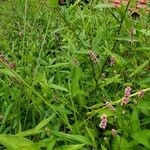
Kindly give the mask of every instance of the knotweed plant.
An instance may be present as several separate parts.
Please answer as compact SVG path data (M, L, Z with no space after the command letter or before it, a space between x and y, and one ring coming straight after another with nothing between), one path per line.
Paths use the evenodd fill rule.
M8 0L6 1L0 1L0 98L0 150L104 150L146 150L150 149L150 120L150 55L150 37L149 1L123 0L103 0L99 1L67 0Z

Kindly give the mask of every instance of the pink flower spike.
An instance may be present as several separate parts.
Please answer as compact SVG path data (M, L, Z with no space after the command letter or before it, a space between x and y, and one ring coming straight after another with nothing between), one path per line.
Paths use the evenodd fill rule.
M138 93L138 97L139 97L143 98L144 96L144 91L142 90L141 89Z
M121 106L126 105L127 105L128 101L129 101L129 97L124 97L121 103Z
M121 4L121 0L113 0L113 3L114 7L118 8L118 6L119 8Z
M103 114L101 117L101 122L99 126L100 128L105 129L107 125L107 115Z
M125 97L129 97L130 95L130 93L132 89L130 87L126 87L128 88L125 88L124 95Z

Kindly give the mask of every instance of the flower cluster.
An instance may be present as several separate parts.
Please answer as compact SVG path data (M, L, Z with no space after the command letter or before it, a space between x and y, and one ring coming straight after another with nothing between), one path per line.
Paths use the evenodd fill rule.
M111 102L106 102L106 104L105 104L110 110L115 111L115 109L112 104Z
M129 0L113 0L112 2L115 8L116 7L120 7L122 3L126 5L129 3ZM137 0L136 8L145 8L148 3L148 0Z
M123 99L121 103L121 107L123 105L126 105L128 103L130 94L132 89L130 87L126 87L128 88L125 88L124 95Z
M101 121L99 127L103 129L105 129L107 125L107 115L103 114L101 117Z
M5 57L4 55L0 55L0 60L2 61L12 69L16 69L16 64L8 61Z
M97 57L95 53L93 51L89 51L88 54L90 58L95 64L99 62Z
M130 93L132 89L130 87L126 87L128 88L125 88L124 96L127 97L131 96L130 95Z
M146 7L146 6L148 2L148 0L138 0L137 3L136 9L137 8L142 8Z
M121 3L121 0L113 0L113 3L114 7L119 7Z

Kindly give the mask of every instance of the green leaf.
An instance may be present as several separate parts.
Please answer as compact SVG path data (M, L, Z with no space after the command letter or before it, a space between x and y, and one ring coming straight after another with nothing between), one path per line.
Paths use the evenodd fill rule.
M142 131L138 131L132 134L132 137L139 143L145 146L150 149L150 130L140 130Z
M112 8L115 7L111 4L106 4L103 3L99 4L93 7L96 9L108 8Z
M49 138L47 138L43 140L40 140L39 143L35 143L40 147L47 148L46 150L53 150L53 146L54 147L56 142L56 138L52 136Z
M87 127L86 128L86 129L90 137L94 147L96 148L97 146L95 138L96 136L94 130L95 129L91 129Z
M54 150L77 150L81 149L84 145L85 144L78 144L74 145L67 145L54 148Z
M76 0L75 3L68 8L69 11L76 7L77 4L78 6L78 2L79 4L81 0Z
M129 77L129 78L135 75L141 71L148 65L149 61L145 61L143 64L134 69L134 72L131 73Z
M51 7L56 8L58 5L58 0L49 0L50 4Z
M10 70L6 69L0 69L0 73L13 77L15 77L15 76Z
M46 125L53 119L55 115L54 114L49 117L40 122L35 128L36 132L37 131L41 129Z
M120 41L135 42L138 42L138 40L130 38L124 37L118 37L113 39Z
M98 114L98 117L100 117L104 114L106 114L108 117L113 116L114 116L114 112L108 108L101 108L97 110L96 110Z
M140 32L146 36L150 36L150 30L144 29L138 30L138 29L136 30Z
M121 82L121 78L118 78L121 76L119 75L109 78L106 78L104 81L104 86L107 86L113 83L120 83Z
M107 148L105 148L102 144L101 146L102 150L107 150Z
M20 136L27 136L40 133L41 131L42 133L41 129L51 121L55 115L54 114L49 117L40 122L35 128L22 132L21 132L15 135Z
M139 47L135 49L138 51L149 51L150 49L150 47Z
M50 87L56 90L64 91L69 92L68 89L65 88L59 85L57 85L52 83L51 82Z
M71 64L70 62L66 63L59 63L52 65L44 67L45 68L56 68L65 67Z
M0 143L2 144L9 149L14 150L20 150L18 149L23 150L27 150L27 148L31 150L37 150L37 148L35 147L33 142L29 140L19 136L11 135L7 135L1 134L0 137Z
M4 114L4 117L1 123L0 132L2 131L3 127L4 126L8 116L9 116L11 110L13 106L13 103L10 103L9 107L8 105L7 108Z
M135 131L140 130L140 122L138 117L138 113L136 109L137 108L135 108L132 113L130 120L131 123L132 131Z
M120 137L118 134L113 140L112 145L112 150L133 150L133 145L127 141L124 137Z
M75 141L78 142L88 145L92 145L91 141L86 137L81 135L77 135L64 133L63 132L51 131L52 133L53 134L60 138L67 140Z
M21 132L15 135L18 136L23 136L21 137L29 136L35 134L33 135L43 132L42 130L35 130L34 128L32 129Z

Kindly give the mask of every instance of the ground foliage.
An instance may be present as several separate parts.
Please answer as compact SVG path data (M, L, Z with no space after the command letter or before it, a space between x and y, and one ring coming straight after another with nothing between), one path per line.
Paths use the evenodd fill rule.
M84 150L101 150L145 150L150 148L150 100L150 29L150 22L149 11L142 9L135 10L130 8L134 8L135 1L131 1L129 5L122 5L115 9L112 4L101 1L90 1L86 4L79 0L71 4L67 1L65 5L58 5L58 1L52 0L6 0L0 2L0 79L0 141L1 145L0 149L17 150L75 150L79 149ZM121 102L125 96L124 91L127 87L132 89L128 96L129 102L125 105L121 106ZM107 125L105 129L100 129L101 116L107 116ZM104 103L111 102L112 107L108 108ZM142 93L138 92L143 89Z

